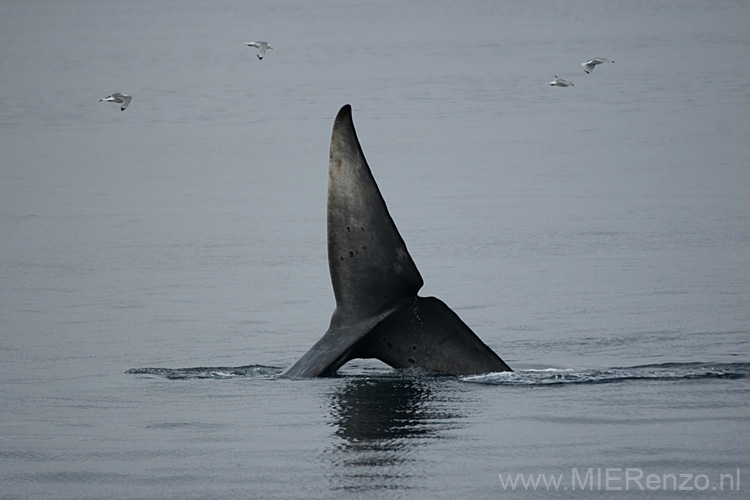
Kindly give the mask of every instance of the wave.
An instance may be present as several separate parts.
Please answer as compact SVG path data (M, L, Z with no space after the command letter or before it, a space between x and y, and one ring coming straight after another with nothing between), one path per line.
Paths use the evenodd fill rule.
M147 376L156 376L174 380L189 379L221 379L244 378L265 378L272 379L277 377L283 370L282 368L262 365L248 365L239 367L209 367L177 368L173 369L167 368L136 368L128 370L124 373L129 374Z
M664 381L706 379L736 379L750 377L750 363L665 363L627 367L618 367L599 369L559 369L555 368L518 370L513 372L499 372L457 377L460 382L492 385L532 386L617 383L642 380L647 381ZM249 365L237 367L150 368L138 368L127 370L126 374L160 377L173 380L192 379L224 379L247 378L276 379L283 372L283 368L263 365ZM413 379L416 375L413 370L389 370L383 372L340 375L340 377L354 378L361 377L369 378L402 376ZM419 373L422 377L447 377L443 375Z
M738 379L750 376L750 363L665 363L600 369L530 369L511 372L500 372L461 377L460 380L464 382L494 385L538 386L545 385L620 383L630 381L665 381L707 379Z

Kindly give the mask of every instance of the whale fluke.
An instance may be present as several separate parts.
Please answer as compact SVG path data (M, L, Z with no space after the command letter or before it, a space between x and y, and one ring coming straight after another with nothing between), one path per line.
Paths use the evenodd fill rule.
M505 362L479 339L469 327L443 302L433 297L422 298L417 295L423 281L390 215L361 149L352 120L351 106L345 105L339 112L334 122L330 149L327 221L329 267L336 303L328 330L316 344L282 375L290 377L310 377L334 374L339 367L354 358L376 358L395 368L419 368L447 374L461 375L512 370Z

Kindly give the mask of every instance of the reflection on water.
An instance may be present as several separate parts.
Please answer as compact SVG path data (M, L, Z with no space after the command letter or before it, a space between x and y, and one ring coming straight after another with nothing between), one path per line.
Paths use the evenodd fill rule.
M464 417L455 413L455 401L446 406L444 394L435 390L434 379L388 377L384 378L351 378L342 388L332 395L331 408L337 441L330 453L333 464L340 472L336 474L333 488L356 491L384 489L406 489L414 487L413 470L420 451L431 441L446 438L446 431L457 427L459 418Z

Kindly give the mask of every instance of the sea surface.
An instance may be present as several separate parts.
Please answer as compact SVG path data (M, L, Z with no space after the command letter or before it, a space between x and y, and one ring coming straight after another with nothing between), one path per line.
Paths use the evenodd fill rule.
M689 0L541 1L176 1L0 1L0 499L249 499L746 498L750 485L750 2ZM352 104L355 125L375 178L425 283L421 293L442 298L515 372L459 377L395 371L373 359L352 361L333 378L291 380L277 377L323 335L335 305L327 269L325 219L329 139L334 116L343 104ZM245 41L266 40L274 47L261 62ZM98 100L115 91L134 96L129 108ZM613 59L586 75L580 64L593 56ZM545 85L556 75L576 83L566 89Z

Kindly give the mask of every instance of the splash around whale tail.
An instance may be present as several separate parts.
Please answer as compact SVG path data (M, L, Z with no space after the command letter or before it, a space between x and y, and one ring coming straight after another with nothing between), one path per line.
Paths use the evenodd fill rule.
M339 112L334 122L330 151L327 220L329 266L336 304L329 329L315 345L282 375L290 377L309 377L334 374L341 365L354 358L376 358L396 368L419 368L447 374L464 375L512 370L505 362L478 338L470 328L443 302L433 297L424 298L417 295L423 281L393 221L364 156L355 131L350 106L346 104Z

